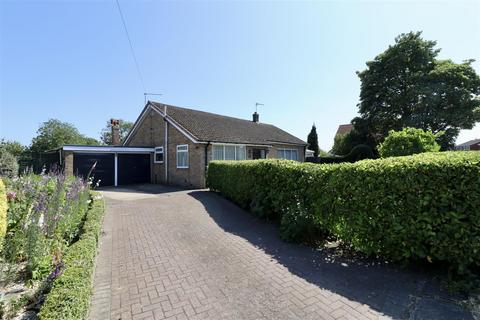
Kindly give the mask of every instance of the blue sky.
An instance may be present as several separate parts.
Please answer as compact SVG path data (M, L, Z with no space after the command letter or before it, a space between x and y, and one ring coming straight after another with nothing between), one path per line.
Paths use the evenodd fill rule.
M266 104L259 111L261 121L274 124L305 140L313 122L317 125L321 149L330 149L337 126L348 122L356 115L360 83L354 72L365 69L365 62L372 59L394 41L395 36L403 32L422 30L426 39L437 40L441 58L450 58L457 62L471 58L480 59L480 1L412 1L266 2L189 2L135 1L120 0L121 5L144 79L147 91L164 93L155 99L163 102L241 118L250 119L256 101ZM73 123L82 133L97 138L106 121L112 117L134 121L143 107L143 91L114 0L96 1L2 1L0 5L0 136L29 144L41 122L53 117ZM480 125L473 130L461 134L459 142L480 136ZM473 65L480 72L479 61Z

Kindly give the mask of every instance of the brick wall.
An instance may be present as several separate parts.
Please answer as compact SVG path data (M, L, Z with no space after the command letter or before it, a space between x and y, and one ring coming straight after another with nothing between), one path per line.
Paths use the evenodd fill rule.
M133 133L127 146L142 146L155 147L164 146L164 133L165 123L162 117L157 113L151 110L149 110L142 122ZM165 173L163 164L154 163L152 155L151 164L151 183L165 183Z
M474 144L470 146L470 150L480 150L480 143L475 143L477 144Z
M168 128L168 149L164 151L164 156L168 161L168 184L191 188L203 188L205 184L205 144L193 144L189 139L169 123ZM132 136L127 145L130 146L145 146L154 147L165 146L165 122L162 116L155 111L149 110L139 126ZM177 168L176 161L176 145L187 144L189 149L189 168ZM152 174L151 181L154 183L165 183L165 173L164 169L165 163L161 164L154 163L152 155L151 165L152 167Z
M73 159L74 155L72 151L64 151L63 158L64 156L63 162L64 160L64 165L63 163L64 169L64 173L67 175L73 175Z

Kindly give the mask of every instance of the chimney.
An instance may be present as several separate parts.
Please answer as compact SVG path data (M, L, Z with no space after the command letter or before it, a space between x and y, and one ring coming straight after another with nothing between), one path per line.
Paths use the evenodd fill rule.
M253 113L253 117L252 121L256 123L260 122L259 121L259 115L256 111Z
M117 119L111 119L111 131L112 142L111 140L112 145L120 145L120 121Z

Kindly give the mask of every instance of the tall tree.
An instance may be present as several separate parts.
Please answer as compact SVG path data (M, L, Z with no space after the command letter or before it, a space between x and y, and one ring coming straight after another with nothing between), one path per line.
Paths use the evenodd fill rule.
M440 49L435 49L436 42L424 40L421 36L421 32L411 32L406 34L402 34L395 39L395 44L389 47L372 61L367 62L367 69L357 73L361 81L361 88L359 108L360 117L363 123L368 123L369 133L369 138L378 143L387 135L389 130L400 130L407 127L413 127L425 130L431 130L435 133L442 131L446 134L442 135L441 142L443 149L451 148L460 129L469 129L473 127L476 121L480 121L480 78L471 66L473 59L457 64L449 60L436 60Z
M120 136L120 142L123 142L128 134L128 133L132 128L134 124L134 123L120 119L120 126L119 130ZM111 125L110 121L107 121L107 124L105 128L103 128L101 132L100 139L103 143L107 145L112 145Z
M307 137L308 149L314 151L314 155L316 158L319 154L320 150L318 143L318 137L315 124L313 124L310 132Z
M93 138L89 138L81 134L76 127L69 123L55 119L51 119L43 123L42 123L37 131L37 136L32 139L32 143L30 147L30 151L38 153L43 152L57 148L67 144L92 145L99 144L99 142Z

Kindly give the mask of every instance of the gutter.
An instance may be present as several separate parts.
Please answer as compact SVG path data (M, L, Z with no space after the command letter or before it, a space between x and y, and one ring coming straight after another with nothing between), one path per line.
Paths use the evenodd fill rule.
M211 144L209 140L206 145L205 143L205 164L204 171L205 183L205 187L206 185L207 172L208 166L208 146L211 145Z
M164 135L165 139L164 156L164 164L165 180L165 184L168 185L168 130L167 111L167 105L164 105L164 113L165 129L165 133Z

